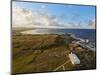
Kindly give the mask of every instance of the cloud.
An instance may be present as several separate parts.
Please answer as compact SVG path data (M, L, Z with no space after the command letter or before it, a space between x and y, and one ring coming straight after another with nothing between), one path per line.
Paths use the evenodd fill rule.
M58 21L56 17L49 14L45 12L41 11L32 11L28 9L21 8L17 7L14 5L13 4L12 14L13 12L12 16L13 16L12 20L13 24L12 22L14 28L15 27L54 27L52 26L56 27L60 24L56 21ZM44 9L44 6L43 7Z
M78 23L76 25L74 22L70 23L64 23L55 16L49 13L47 9L45 8L47 8L46 5L42 5L41 9L43 10L37 10L39 9L32 11L32 10L19 7L17 7L14 3L12 6L12 26L15 27L27 27L42 28L83 28L80 26L82 26L79 22L79 26ZM88 27L86 28L95 28L95 21L93 21L95 20L91 21L88 23ZM72 19L73 19L74 16L74 19L77 17L78 17L81 15L77 15L73 16ZM66 15L64 14L60 15L63 17Z
M95 29L96 25L95 23L95 19L93 20L89 20L88 23L88 27L92 29Z

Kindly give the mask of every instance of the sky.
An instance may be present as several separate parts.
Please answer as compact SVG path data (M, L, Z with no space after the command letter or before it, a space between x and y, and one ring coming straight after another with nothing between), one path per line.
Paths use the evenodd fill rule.
M79 5L63 4L44 3L28 2L19 2L13 1L12 6L12 14L13 18L11 19L13 19L12 23L13 21L13 26L16 27L33 27L48 28L78 28L85 29L90 28L94 29L95 27L95 6L91 6Z

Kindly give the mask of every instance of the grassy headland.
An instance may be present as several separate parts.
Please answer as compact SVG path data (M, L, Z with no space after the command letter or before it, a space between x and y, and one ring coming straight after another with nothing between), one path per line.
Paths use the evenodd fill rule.
M95 62L93 63L91 61L95 61L95 53L92 52L86 52L86 51L79 52L77 54L80 57L80 59L82 59L82 61L85 61L81 63L84 63L83 65L85 65L80 67L80 66L72 65L70 60L70 61L69 56L68 56L70 52L69 45L71 43L72 40L72 38L69 37L67 38L68 41L67 42L65 46L65 44L63 38L60 37L58 37L58 35L46 35L44 34L44 35L23 35L19 32L27 30L27 29L25 29L24 28L22 29L20 28L20 29L14 29L12 34L12 71L13 73L27 73L27 72L48 72L48 71L63 71L63 68L61 67L61 68L57 69L57 67L58 67L64 64L65 67L65 70L75 70L75 69L88 69L88 68L95 68ZM92 55L94 55L94 58L92 60L91 57ZM89 61L92 63L88 64L89 63ZM88 61L87 63L84 62ZM91 61L90 61L91 58ZM87 66L90 65L90 66ZM86 54L87 53L87 55ZM86 56L84 57L84 56ZM85 58L83 59L83 58ZM29 30L29 29L28 29ZM85 59L85 60L84 59Z

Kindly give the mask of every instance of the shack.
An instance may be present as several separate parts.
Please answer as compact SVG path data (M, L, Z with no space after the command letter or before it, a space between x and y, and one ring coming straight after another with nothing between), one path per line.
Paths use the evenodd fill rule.
M69 55L69 57L73 65L75 65L80 64L80 60L77 56L77 55L71 52Z

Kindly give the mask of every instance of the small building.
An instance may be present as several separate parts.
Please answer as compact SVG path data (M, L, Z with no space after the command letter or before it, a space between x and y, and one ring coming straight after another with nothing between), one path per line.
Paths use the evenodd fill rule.
M80 62L79 58L76 56L77 55L71 52L69 55L69 57L73 65L81 64L80 63Z

